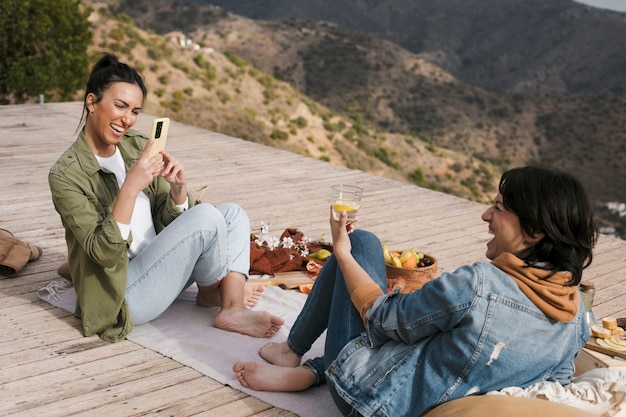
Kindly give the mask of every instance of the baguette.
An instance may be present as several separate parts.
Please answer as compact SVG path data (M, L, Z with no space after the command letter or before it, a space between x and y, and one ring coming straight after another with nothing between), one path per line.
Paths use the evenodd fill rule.
M610 339L612 335L611 330L599 325L592 325L591 328L591 333L593 336L605 339Z
M621 327L616 327L616 328L611 330L611 334L614 335L620 335L620 336L624 333L624 329Z
M613 330L617 328L618 326L616 318L612 317L609 316L602 319L602 327L607 328L605 329Z

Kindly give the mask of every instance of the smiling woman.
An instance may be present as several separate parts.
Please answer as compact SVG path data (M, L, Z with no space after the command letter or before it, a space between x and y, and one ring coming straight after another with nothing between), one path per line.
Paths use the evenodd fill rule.
M216 327L257 337L270 337L282 326L283 320L266 312L248 310L261 298L262 284L246 284L250 260L248 216L237 204L229 203L218 206L194 203L187 191L184 165L165 150L150 156L154 140L132 129L142 108L146 90L142 78L136 70L121 62L112 53L105 53L93 67L86 86L83 111L76 141L58 160L50 170L49 183L55 208L59 214L66 232L70 272L77 296L76 315L81 317L85 336L96 334L108 341L122 340L136 324L148 322L163 313L185 288L195 283L198 287L197 305L221 307L214 321Z
M487 245L486 259L447 272L410 294L387 293L385 263L381 242L372 233L355 229L355 223L346 224L347 212L338 220L330 218L334 252L321 269L303 308L284 343L267 343L258 353L268 362L235 362L233 369L240 383L250 389L276 391L296 391L327 382L330 393L342 415L378 415L411 416L420 415L441 404L463 397L482 394L512 386L526 387L541 381L556 381L566 386L573 379L574 359L590 336L577 288L583 268L591 262L597 229L589 200L580 183L569 175L534 167L511 169L503 174L494 203L481 215L493 237ZM324 355L301 364L301 359L325 330L326 336Z
M145 94L145 86L143 91L138 85L124 82L117 82L98 95L89 92L85 100L85 106L91 123L86 123L84 133L86 139L96 155L102 157L111 157L114 153L120 140L128 129L134 125L141 110Z

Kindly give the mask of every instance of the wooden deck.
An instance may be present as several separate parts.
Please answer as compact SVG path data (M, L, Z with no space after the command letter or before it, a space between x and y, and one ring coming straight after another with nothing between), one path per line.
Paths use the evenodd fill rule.
M48 169L70 144L81 112L81 103L56 103L40 105L0 106L0 171L2 198L0 202L0 227L11 231L20 239L44 247L42 259L26 266L18 277L0 280L0 416L67 416L71 415L108 416L162 415L175 416L289 416L293 415L210 379L192 369L129 341L109 345L96 337L84 338L79 329L79 321L66 312L39 300L36 291L57 277L56 270L66 255L62 226L52 205L47 183ZM236 201L247 210L254 228L263 221L271 225L271 231L279 233L286 227L298 227L310 238L329 237L327 223L329 186L336 183L350 183L363 186L365 190L359 225L378 234L392 248L417 247L438 257L440 270L452 270L458 266L484 257L487 227L479 218L485 206L415 186L360 172L174 122L170 128L169 150L185 164L191 190L209 185L202 201L214 203ZM595 317L610 315L626 318L626 242L604 236L599 240L593 264L585 273L584 279L594 281L597 287ZM152 116L142 115L136 128L148 132Z

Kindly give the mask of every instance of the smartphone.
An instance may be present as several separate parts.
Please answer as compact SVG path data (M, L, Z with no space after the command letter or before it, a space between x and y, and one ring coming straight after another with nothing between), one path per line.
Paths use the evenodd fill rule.
M154 142L149 155L149 159L156 155L160 152L165 149L170 120L169 118L157 118L153 120L151 133L150 137L156 138Z

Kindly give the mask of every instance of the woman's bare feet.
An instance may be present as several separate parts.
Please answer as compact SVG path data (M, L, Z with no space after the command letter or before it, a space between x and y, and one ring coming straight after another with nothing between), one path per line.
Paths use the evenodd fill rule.
M252 307L257 304L260 299L262 298L265 287L264 285L256 283L254 284L246 283L244 287L244 302L247 307Z
M198 287L199 291L196 298L196 302L199 306L206 307L217 307L221 306L221 299L220 290L218 286L212 287ZM248 307L254 307L262 297L265 287L261 284L253 284L245 283L243 291L243 298L244 304Z
M215 327L222 329L222 330L235 332L255 337L270 337L280 330L285 321L281 318L273 315L265 311L253 311L246 308L222 308L214 320Z
M294 368L299 366L301 362L301 357L297 355L291 350L286 342L277 343L269 342L260 348L259 355L268 362L275 365Z
M265 311L253 311L248 308L250 304L255 305L265 288L260 289L254 284L247 285L244 274L230 272L218 283L209 287L198 286L197 304L203 306L219 306L220 310L214 320L215 327L227 331L235 332L255 337L270 337L280 330L284 320Z
M300 366L295 368L278 366L259 362L236 362L232 368L235 373L238 380L242 386L259 391L278 391L282 392L301 391L307 389L315 384L315 376L310 368L304 366Z

